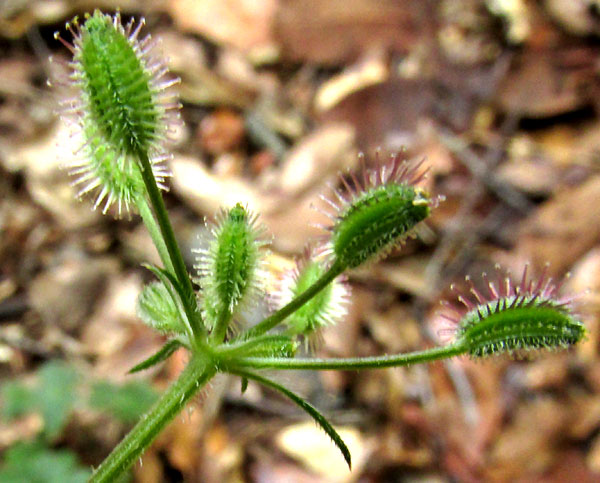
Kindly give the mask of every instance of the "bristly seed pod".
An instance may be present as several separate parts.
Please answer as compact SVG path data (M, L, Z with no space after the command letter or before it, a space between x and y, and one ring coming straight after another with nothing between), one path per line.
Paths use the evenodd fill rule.
M369 171L363 165L363 172L360 181L355 175L351 176L353 187L341 176L346 192L334 191L337 198L336 202L323 198L335 210L333 214L327 214L333 219L333 225L327 229L331 232L331 241L327 249L334 257L336 262L347 268L354 268L368 261L386 256L392 248L410 236L415 225L429 216L431 208L437 205L438 198L433 199L422 189L416 186L425 176L427 171L422 169L422 161L412 166L401 160L400 155L396 155L391 158L390 163Z
M103 213L116 201L120 214L122 207L129 210L129 205L144 193L142 180L138 165L139 156L147 156L152 164L153 172L159 186L166 190L164 183L169 173L163 162L168 159L162 146L168 135L169 111L177 110L180 106L166 89L179 79L166 79L167 69L163 60L153 54L154 43L149 35L140 41L138 36L144 23L143 18L136 26L133 20L123 27L119 12L113 17L96 10L93 15L87 15L82 26L76 18L65 26L73 34L73 44L63 39L58 32L54 35L73 53L73 61L68 65L71 71L68 84L78 88L78 97L64 104L64 114L73 119L82 144L76 153L80 159L70 163L71 173L77 177L75 183L81 186L79 196L95 190L98 194L95 207L104 202Z
M483 274L489 294L485 295L477 289L467 276L470 294L459 294L458 298L465 310L444 317L457 325L455 337L457 344L464 345L472 357L483 357L495 354L511 353L540 349L553 349L569 347L583 339L586 333L583 323L573 314L572 307L573 298L559 298L558 293L561 284L554 284L552 278L546 277L546 269L539 280L528 279L526 266L523 272L520 283L513 283L507 273L504 278L500 273L496 285Z
M195 267L198 271L198 281L203 293L205 317L208 324L213 327L218 321L229 321L233 315L251 301L256 299L262 293L261 282L264 278L263 274L264 246L269 243L261 239L264 229L261 225L257 225L257 217L239 203L234 207L219 214L216 225L211 228L207 247L194 250L197 255Z
M286 319L286 324L291 335L301 335L307 338L318 332L323 327L334 324L346 315L349 294L349 290L341 278L338 277L315 296ZM313 258L311 253L308 249L298 262L294 270L284 276L281 282L279 293L276 297L278 301L278 305L283 306L312 286L326 272L326 266Z

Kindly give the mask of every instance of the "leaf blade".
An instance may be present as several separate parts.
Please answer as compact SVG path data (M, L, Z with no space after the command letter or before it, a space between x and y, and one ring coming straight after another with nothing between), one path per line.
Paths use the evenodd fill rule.
M183 345L179 340L175 339L171 339L162 346L162 348L148 358L136 365L127 372L127 374L131 374L136 373L149 368L164 361L170 357L176 350L183 346Z
M313 418L313 419L333 441L340 451L350 470L351 468L351 453L341 437L333 427L319 411L307 401L302 398L290 390L279 384L269 379L248 371L236 370L231 372L245 379L250 379L277 391L286 396Z

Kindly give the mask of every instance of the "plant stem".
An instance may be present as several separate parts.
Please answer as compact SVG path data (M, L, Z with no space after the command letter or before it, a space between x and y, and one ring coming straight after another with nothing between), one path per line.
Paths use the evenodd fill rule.
M282 335L272 335L268 334L266 335L257 336L246 340L244 339L220 345L213 349L215 356L221 359L225 357L230 358L234 358L236 354L243 354L255 348L263 348L263 349L273 343L288 341L291 340Z
M336 260L326 272L312 285L297 297L291 301L286 305L253 327L242 333L239 338L242 339L247 339L261 335L269 331L290 315L296 311L316 295L345 270L344 266Z
M351 358L309 359L267 358L242 358L231 362L232 372L237 367L260 369L299 370L346 370L369 369L404 366L417 363L423 363L452 357L467 353L466 344L457 344L456 344L403 354L368 357Z
M202 322L200 313L197 309L196 299L191 281L186 268L185 263L174 234L163 199L161 195L152 172L151 164L147 154L139 151L138 155L141 165L141 172L152 207L161 232L171 261L173 266L175 275L184 291L183 304L193 332L197 339L205 335L205 330Z
M151 237L159 255L164 266L167 270L175 275L174 268L162 234L146 198L144 197L139 197L136 201L139 213Z
M227 329L231 320L232 314L227 308L223 309L223 307L219 312L217 320L215 323L213 331L211 335L211 339L215 342L220 343L224 341L227 331Z
M172 384L148 412L113 450L110 454L95 471L89 481L90 483L111 482L128 469L142 454L146 448L169 422L182 410L188 400L209 380L215 375L215 369L205 359L192 358L177 380Z

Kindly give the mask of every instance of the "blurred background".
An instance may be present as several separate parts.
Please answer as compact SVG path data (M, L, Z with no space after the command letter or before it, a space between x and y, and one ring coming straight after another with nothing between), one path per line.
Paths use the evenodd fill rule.
M438 300L453 297L448 287L470 275L477 281L497 263L519 275L527 261L538 275L548 261L553 278L571 272L566 292L583 293L579 308L590 331L588 339L572 351L537 355L521 361L495 357L481 363L465 359L408 368L361 372L285 373L278 379L303 395L332 419L351 449L354 465L351 474L329 439L291 403L252 384L242 397L238 380L219 377L155 442L129 475L135 482L353 482L599 481L600 475L600 369L597 320L600 265L600 2L593 0L379 0L189 0L100 2L3 0L0 11L0 482L82 482L184 366L187 355L178 352L159 369L128 377L126 371L161 347L162 339L136 319L134 300L150 274L139 264L159 260L137 216L116 219L91 210L91 200L77 201L67 173L60 169L76 147L56 114L60 94L45 84L56 68L48 58L68 59L68 51L52 37L70 19L96 8L147 19L145 31L160 39L172 71L179 76L184 126L175 129L168 208L189 264L205 218L212 219L219 208L241 201L257 212L274 238L268 264L275 282L311 239L320 235L319 197L340 171L356 168L360 150L371 167L401 149L408 159L425 159L431 170L425 187L447 198L417 235L385 260L349 274L352 295L347 320L326 330L317 354L334 357L406 352L445 343L448 335L440 321Z

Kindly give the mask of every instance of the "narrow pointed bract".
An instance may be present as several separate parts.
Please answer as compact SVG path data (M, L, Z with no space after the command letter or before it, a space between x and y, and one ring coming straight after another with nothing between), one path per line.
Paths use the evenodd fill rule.
M349 290L341 277L338 277L313 298L286 319L286 324L290 334L303 336L309 338L326 326L335 324L346 315L349 295ZM313 259L311 251L307 250L304 255L297 263L295 268L284 275L281 281L279 293L275 297L279 305L283 306L306 290L320 278L326 272L326 266L317 259Z

